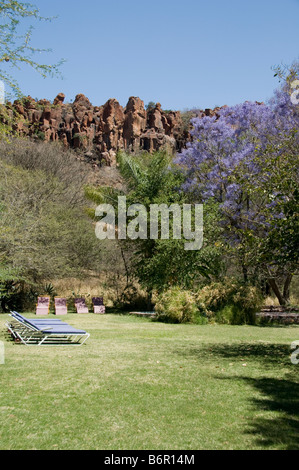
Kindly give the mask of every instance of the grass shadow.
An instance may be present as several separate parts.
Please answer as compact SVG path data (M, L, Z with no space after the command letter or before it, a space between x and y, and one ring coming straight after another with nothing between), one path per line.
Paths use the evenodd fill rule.
M250 401L255 411L255 416L248 424L248 428L243 431L245 434L253 436L257 445L265 449L270 448L278 450L299 450L299 385L298 381L291 378L284 379L272 378L227 377L218 379L223 380L240 380L251 386L255 391L259 392L261 398L252 398Z
M222 358L232 360L236 359L245 360L251 359L256 362L261 366L265 368L270 367L272 369L276 367L281 368L282 364L288 367L288 366L293 367L290 360L291 352L292 352L289 345L283 344L275 344L242 342L242 343L227 344L225 343L219 344L209 343L197 348L191 348L184 352L184 354L194 356L200 360L204 357L209 357Z
M265 449L270 448L280 450L299 450L299 366L293 365L290 359L291 352L290 346L283 344L262 343L260 344L243 342L231 344L206 344L201 347L188 349L184 354L196 357L201 361L205 358L210 361L222 358L231 361L249 361L255 377L245 375L239 376L228 376L224 377L216 376L217 380L242 382L252 387L253 391L259 393L252 393L252 397L249 402L253 409L253 416L248 423L247 429L243 430L244 434L253 436L258 446ZM267 377L263 376L266 371ZM271 370L271 377L268 376ZM182 350L178 353L183 354Z

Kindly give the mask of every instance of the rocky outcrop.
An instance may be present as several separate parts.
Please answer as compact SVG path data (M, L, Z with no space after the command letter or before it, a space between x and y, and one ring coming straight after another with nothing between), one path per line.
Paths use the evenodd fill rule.
M60 142L67 148L77 149L85 154L85 156L99 166L103 165L114 166L116 154L120 149L131 152L147 151L151 152L167 147L172 152L181 151L190 137L190 125L184 125L181 113L177 111L163 111L159 103L147 110L145 108L144 103L139 97L130 97L126 106L123 108L116 99L109 99L103 106L93 106L87 97L82 94L78 94L73 103L65 103L65 97L64 93L59 93L52 103L47 100L35 101L31 96L6 105L6 116L9 115L12 123L13 131L18 135L31 137L48 141ZM213 110L198 111L195 115L214 115L219 109Z
M134 97L130 97L124 113L125 115L123 130L123 136L124 148L128 150L132 150L134 152L138 151L141 148L140 143L140 139L147 126L147 113L144 107L144 102L139 98Z

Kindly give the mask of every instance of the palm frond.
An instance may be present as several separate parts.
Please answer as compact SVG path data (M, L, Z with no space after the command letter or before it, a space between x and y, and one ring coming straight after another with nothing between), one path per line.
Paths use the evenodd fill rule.
M123 152L122 152L117 155L117 160L120 172L126 181L130 184L134 186L141 184L145 178L145 174L140 163L136 158L129 155Z
M85 188L85 194L86 198L95 203L99 205L100 204L111 204L112 206L116 206L118 202L118 196L124 195L123 194L123 192L112 187L105 186L101 187L87 186Z

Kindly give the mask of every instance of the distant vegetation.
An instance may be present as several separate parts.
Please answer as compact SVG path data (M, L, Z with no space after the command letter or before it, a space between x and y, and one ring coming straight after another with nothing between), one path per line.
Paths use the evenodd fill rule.
M0 226L0 298L2 309L15 308L24 308L36 299L37 293L43 293L45 284L54 278L74 275L79 276L96 265L99 248L94 237L93 228L85 212L83 187L84 181L84 169L71 154L63 151L60 146L31 142L27 140L16 139L8 143L4 142L0 143L0 207L1 211Z

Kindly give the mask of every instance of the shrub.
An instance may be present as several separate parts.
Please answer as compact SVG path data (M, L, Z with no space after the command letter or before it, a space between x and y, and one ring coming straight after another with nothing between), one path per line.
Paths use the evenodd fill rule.
M255 324L256 318L256 312L262 307L263 299L260 290L254 286L247 284L243 284L235 280L226 279L222 282L215 282L206 286L197 293L197 302L199 310L209 318L219 323L240 324Z
M145 310L147 307L147 299L146 292L142 291L140 287L136 285L130 284L125 287L125 288L120 295L116 304L118 307L124 310Z
M204 317L200 315L199 311L196 305L196 300L193 293L186 290L182 290L178 287L173 287L159 296L155 307L156 314L159 320L171 323L205 323L206 321Z
M257 287L247 284L238 286L238 291L233 294L233 315L231 319L231 324L238 324L242 323L249 324L255 324L256 320L256 314L258 310L262 307L263 302L263 298L260 291Z

